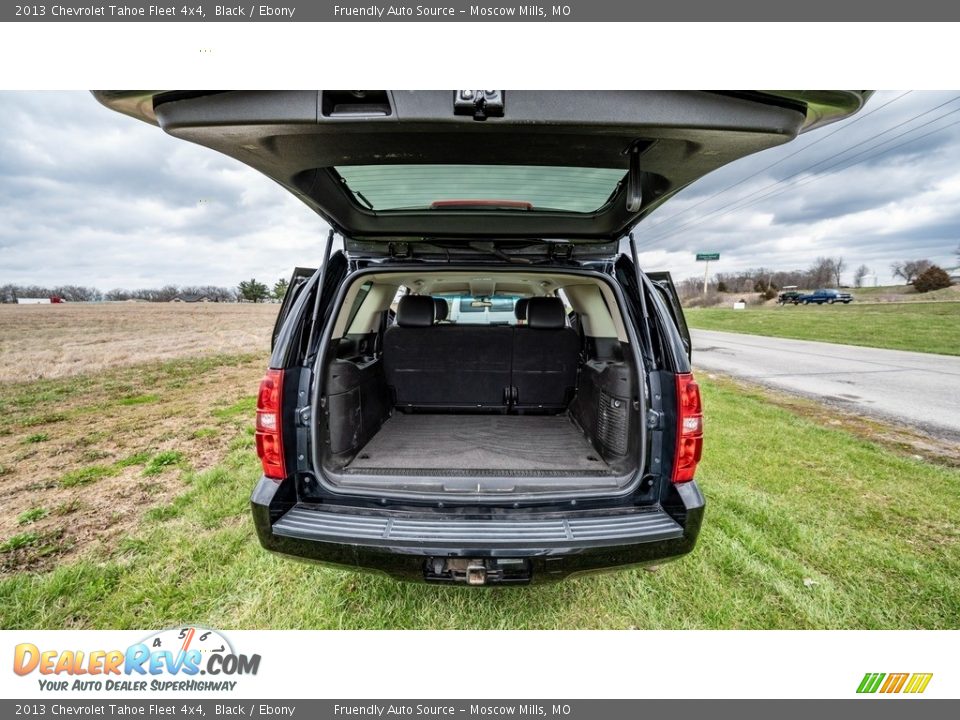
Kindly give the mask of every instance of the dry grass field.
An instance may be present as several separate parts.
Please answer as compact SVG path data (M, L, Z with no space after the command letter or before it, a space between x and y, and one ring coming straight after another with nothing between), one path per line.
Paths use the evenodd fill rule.
M5 488L0 498L0 538L6 552L0 553L0 573L40 569L65 556L110 542L130 531L151 507L168 501L183 490L182 470L201 471L218 463L253 415L253 397L264 367L278 305L109 303L92 305L0 305L0 473Z
M279 305L232 304L125 303L34 305L0 305L0 383L62 377L96 372L106 368L178 358L225 353L262 352L269 344L269 336Z

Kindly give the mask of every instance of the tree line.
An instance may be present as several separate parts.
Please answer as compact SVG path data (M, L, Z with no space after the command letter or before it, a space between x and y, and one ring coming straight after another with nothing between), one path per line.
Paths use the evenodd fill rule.
M728 273L720 272L715 274L708 286L708 291L714 293L761 293L769 299L784 287L791 286L806 288L839 287L843 273L847 270L847 263L843 257L818 257L807 269L780 270L764 267L753 268L741 271ZM702 293L702 280L694 277L681 282L678 289L682 297L693 297ZM854 273L855 286L860 287L871 271L866 265L861 265Z
M88 302L101 300L105 297L98 289L90 287L69 285L51 287L36 285L25 285L5 284L0 287L0 303L16 303L18 298L42 298L59 297L70 302Z
M792 286L808 289L841 287L843 277L849 266L843 257L818 257L808 268L784 271L762 267L729 273L716 273L708 284L708 296L720 293L760 293L765 299L771 299L784 287ZM950 282L947 273L928 259L922 258L895 262L889 267L893 276L913 285L922 292L948 286ZM703 279L692 277L678 283L678 291L682 298L689 299L702 295ZM866 265L861 263L852 273L853 286L859 289L874 272ZM956 251L960 260L960 247Z
M125 289L117 288L104 292L94 287L69 285L53 286L7 284L0 286L0 303L17 303L18 298L49 298L58 297L68 302L125 301L170 302L178 298L184 299L205 298L213 302L262 302L282 299L286 293L288 281L282 278L271 287L252 278L241 282L234 288L210 285L185 285L181 286L170 284L154 288Z

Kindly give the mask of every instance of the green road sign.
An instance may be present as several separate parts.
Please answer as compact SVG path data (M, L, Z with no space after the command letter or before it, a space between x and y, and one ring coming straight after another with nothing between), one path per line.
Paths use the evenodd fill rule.
M696 253L696 261L718 261L720 256L719 253Z

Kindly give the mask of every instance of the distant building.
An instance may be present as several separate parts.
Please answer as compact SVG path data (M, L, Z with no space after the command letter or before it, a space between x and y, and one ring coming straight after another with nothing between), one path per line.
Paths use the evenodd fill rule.
M205 302L215 302L216 300L207 295L181 294L172 298L170 302L184 302L188 303Z

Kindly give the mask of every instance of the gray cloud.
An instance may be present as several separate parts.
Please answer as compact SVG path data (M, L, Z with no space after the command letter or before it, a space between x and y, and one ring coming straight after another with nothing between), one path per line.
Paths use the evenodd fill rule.
M240 163L165 135L157 129L105 110L86 92L0 94L0 282L95 285L102 288L204 283L232 285L251 275L269 281L288 275L292 266L316 263L326 228L322 220L277 185ZM731 271L759 265L785 269L807 266L817 255L843 255L851 269L864 262L888 282L890 261L923 256L948 265L957 264L953 252L960 240L960 124L960 98L915 120L910 119L958 96L960 92L914 92L872 114L809 133L793 143L741 160L689 187L642 224L637 232L646 269L671 269L678 278L703 272L692 257L696 251L721 251L719 270ZM866 107L866 114L901 94L879 92ZM750 178L728 192L710 196L745 178Z
M276 184L239 163L211 151L171 138L155 128L111 112L99 105L89 93L0 93L0 217L0 282L53 284L70 283L94 285L101 288L153 286L165 283L233 285L251 275L270 282L288 275L293 266L314 264L319 258L326 225L321 219Z
M954 252L960 242L960 123L960 92L913 92L878 110L902 92L877 92L860 116L812 132L784 146L738 161L684 190L650 217L638 230L643 264L649 269L671 269L678 278L703 273L693 256L696 252L721 251L718 270L733 271L759 266L786 269L806 267L817 255L842 255L851 271L863 262L878 274L880 284L890 282L889 265L895 260L924 257L952 267L958 263ZM746 178L750 178L726 192L711 196Z

